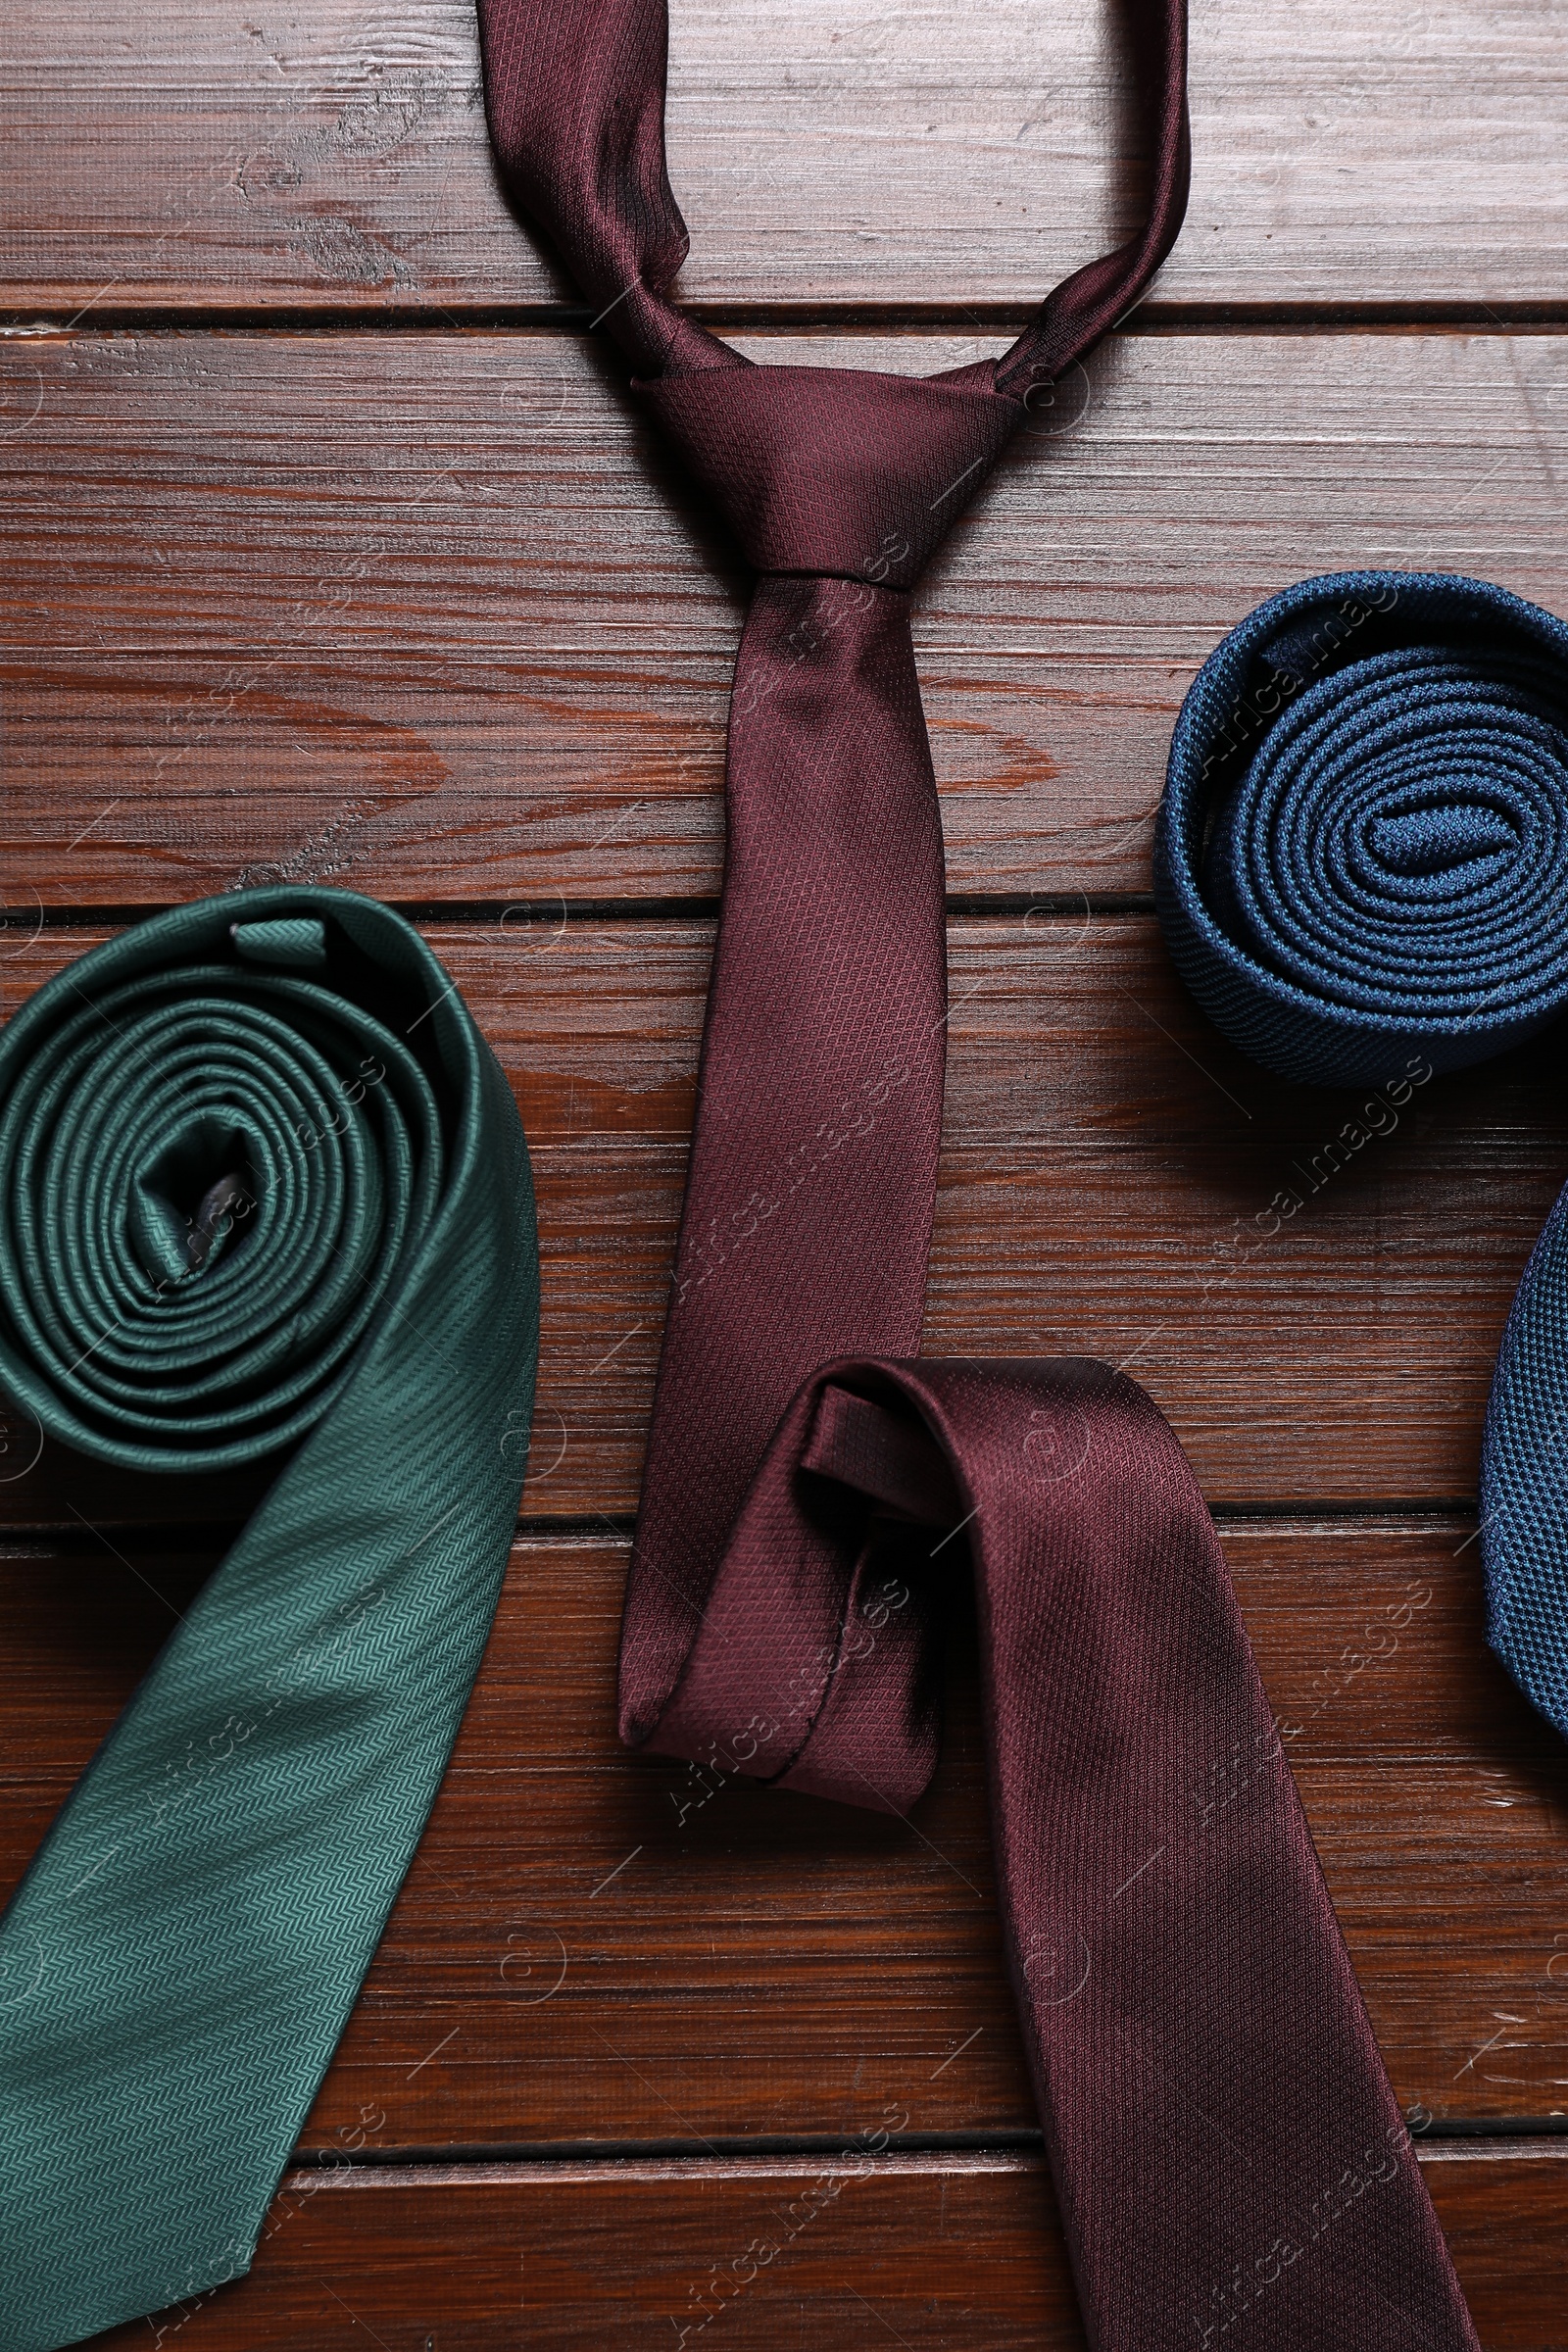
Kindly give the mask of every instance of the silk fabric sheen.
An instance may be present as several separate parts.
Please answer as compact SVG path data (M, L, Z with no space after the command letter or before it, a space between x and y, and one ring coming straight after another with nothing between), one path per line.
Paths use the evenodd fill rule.
M1487 582L1446 574L1361 571L1303 581L1259 607L1214 652L1195 681L1177 724L1157 834L1155 889L1175 962L1217 1026L1283 1077L1320 1085L1379 1083L1416 1059L1438 1072L1499 1054L1561 1016L1568 988L1568 629L1558 617ZM1540 1711L1568 1737L1568 1192L1551 1214L1519 1286L1494 1375L1482 1461L1481 1537L1492 1645Z
M638 392L759 569L730 706L727 868L702 1060L698 1116L623 1629L620 1721L628 1741L901 1814L932 1770L936 1714L925 1602L966 1544L978 1584L999 1880L1013 1978L1088 2331L1101 2352L1243 2341L1250 2352L1434 2352L1476 2342L1366 2022L1206 1514L1174 1438L1137 1387L1096 1363L915 1361L936 1178L946 1025L941 827L909 639L907 592L1039 393L1134 302L1177 233L1187 187L1184 10L1174 1L1140 22L1152 157L1150 219L1136 239L1060 285L1008 353L930 379L750 363L675 309L667 292L687 246L663 161L663 0L480 0L489 122L504 176L642 378Z
M293 1449L237 1542L192 1604L48 1834L0 1928L0 2347L42 2352L239 2277L381 1933L440 1782L494 1612L518 1503L537 1348L537 1264L528 1160L512 1091L441 964L398 914L346 892L292 889L232 894L145 921L58 973L16 1016L0 1041L0 1365L12 1466L27 1467L43 1433L128 1471L228 1470Z

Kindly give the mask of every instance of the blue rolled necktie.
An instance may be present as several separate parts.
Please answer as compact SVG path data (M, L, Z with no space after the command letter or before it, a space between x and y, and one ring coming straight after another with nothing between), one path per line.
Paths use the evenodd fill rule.
M1497 1054L1554 1020L1568 999L1568 628L1552 614L1486 582L1446 574L1358 571L1303 581L1262 605L1224 640L1199 672L1176 724L1154 847L1155 901L1177 969L1218 1027L1258 1061L1291 1080L1334 1086L1382 1081L1419 1057L1436 1073ZM1537 1708L1568 1737L1568 1192L1563 1193L1537 1244L1512 1305L1494 1377L1483 1446L1481 1520L1491 1644Z

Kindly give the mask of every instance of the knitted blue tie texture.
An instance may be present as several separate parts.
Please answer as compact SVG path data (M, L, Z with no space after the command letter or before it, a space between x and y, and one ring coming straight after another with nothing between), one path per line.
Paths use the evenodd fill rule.
M1490 583L1449 574L1357 571L1302 581L1257 608L1216 649L1194 681L1175 729L1155 838L1154 894L1168 945L1181 975L1219 1029L1265 1066L1294 1081L1334 1086L1383 1081L1417 1056L1441 1072L1498 1054L1551 1022L1568 999L1568 628L1554 615ZM1519 1284L1495 1367L1483 1444L1481 1516L1491 1644L1538 1709L1568 1736L1568 1192L1551 1214Z

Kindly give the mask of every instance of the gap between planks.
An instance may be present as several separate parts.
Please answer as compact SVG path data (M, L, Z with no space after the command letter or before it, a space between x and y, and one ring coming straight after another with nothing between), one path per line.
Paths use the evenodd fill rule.
M596 319L588 305L438 302L405 306L390 301L373 313L346 305L300 303L284 304L220 302L11 306L0 338L21 340L67 335L268 331L282 334L528 332L551 330L587 335ZM1458 301L1147 303L1116 325L1116 335L1391 334L1439 330L1553 333L1568 327L1568 302L1553 300ZM778 330L831 334L871 330L1017 335L1036 317L1040 304L821 302L683 304L680 313L721 335Z
M1207 1507L1215 1524L1242 1534L1255 1528L1280 1533L1332 1535L1349 1526L1374 1529L1382 1525L1412 1535L1447 1536L1476 1517L1474 1501L1442 1498L1324 1500L1301 1496L1273 1504L1213 1502ZM524 1514L514 1523L514 1544L576 1546L586 1542L628 1547L636 1531L633 1513ZM197 1554L227 1549L250 1513L223 1520L115 1523L138 1553ZM82 1524L43 1519L11 1523L0 1530L0 1558L28 1556L44 1543L60 1556L98 1555L103 1544L95 1529Z
M597 2159L474 2161L470 2163L401 2163L373 2166L351 2163L291 2170L279 2186L312 2195L321 2188L359 2189L590 2184L605 2180L657 2182L683 2180L793 2180L817 2178L833 2159L818 2154L800 2157L756 2156L609 2157ZM1037 2174L1045 2171L1044 2155L1002 2147L950 2153L870 2154L849 2147L835 2151L842 2160L898 2180L946 2175ZM1568 2137L1500 2137L1413 2145L1422 2164L1548 2161L1568 2162Z

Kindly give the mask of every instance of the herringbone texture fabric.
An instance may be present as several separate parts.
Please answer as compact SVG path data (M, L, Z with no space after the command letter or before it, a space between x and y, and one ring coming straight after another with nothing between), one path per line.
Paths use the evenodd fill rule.
M1156 841L1156 894L1172 956L1200 1003L1227 1035L1282 1076L1317 1084L1371 1084L1461 1066L1505 1050L1559 1016L1568 995L1568 629L1557 617L1487 582L1453 575L1372 571L1305 580L1258 608L1218 647L1196 679L1177 724ZM1482 1462L1481 1532L1493 1646L1541 1712L1568 1735L1568 1195L1545 1226L1515 1298L1494 1373Z
M686 1197L625 1613L620 1726L631 1742L896 1813L920 1794L936 1752L931 1586L968 1553L977 1571L998 1867L1013 1976L1089 2336L1100 2352L1245 2342L1251 2352L1455 2352L1476 2343L1367 2024L1206 1514L1176 1443L1146 1396L1101 1365L917 1362L940 1134L946 1019L940 818L908 635L908 591L999 458L1034 390L1058 375L1135 300L1176 234L1186 195L1185 12L1174 0L1140 17L1152 164L1151 214L1141 236L1060 286L1008 354L930 379L747 364L667 300L686 237L663 169L663 0L481 0L490 124L506 176L639 372L644 400L760 574L743 637L730 714L727 863Z
M294 1449L240 1538L185 1616L51 1830L0 1928L0 2347L42 2352L238 2277L368 1964L436 1792L487 1635L516 1515L537 1350L537 1261L527 1154L511 1090L443 968L400 916L346 892L292 889L234 894L147 921L69 967L37 994L0 1040L0 1377L12 1421L131 1469L217 1469Z

